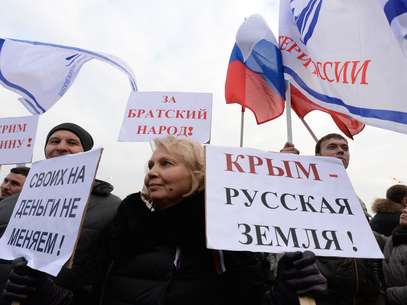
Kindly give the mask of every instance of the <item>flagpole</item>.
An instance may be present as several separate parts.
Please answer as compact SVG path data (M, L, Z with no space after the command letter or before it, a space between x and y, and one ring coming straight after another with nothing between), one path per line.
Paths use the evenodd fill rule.
M318 139L308 124L305 120L306 119L304 119L300 117L300 119L312 137L315 141L317 144L318 140Z
M287 128L287 142L289 143L293 143L292 130L291 110L291 99L290 82L288 79L286 82L286 108Z
M241 124L240 141L240 147L243 147L243 141L244 125L244 117L245 109L246 108L242 107L241 116Z

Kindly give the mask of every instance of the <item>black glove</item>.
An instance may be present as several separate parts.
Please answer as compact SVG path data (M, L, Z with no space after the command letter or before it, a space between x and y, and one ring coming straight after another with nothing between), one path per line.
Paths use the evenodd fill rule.
M278 264L278 271L277 280L286 285L290 288L295 291L297 295L302 295L307 294L313 296L324 294L327 290L327 280L321 273L316 263L316 258L314 253L306 250L304 253L298 252L290 252L285 254L280 260Z
M37 282L35 277L30 275L29 268L26 266L27 262L22 256L12 261L12 267L9 276L2 293L2 299L10 301L16 301L21 303L25 301L35 294L37 286Z
M70 304L72 301L72 293L68 290L62 288L56 285L50 276L42 272L33 269L27 266L27 262L23 257L15 259L12 263L12 268L7 282L2 293L1 299L11 302L15 301L25 305L61 305Z

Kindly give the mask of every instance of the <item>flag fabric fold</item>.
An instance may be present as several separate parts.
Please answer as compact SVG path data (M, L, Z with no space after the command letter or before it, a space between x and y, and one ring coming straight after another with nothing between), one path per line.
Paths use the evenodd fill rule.
M0 83L6 88L15 92L20 95L19 101L33 114L40 114L45 112L59 100L71 86L84 63L96 58L117 68L123 72L128 76L132 90L137 90L136 82L132 71L126 64L116 57L102 53L98 53L78 48L53 44L12 39L0 39Z
M350 1L296 0L280 1L280 23L279 44L283 59L285 75L297 90L295 96L331 111L345 115L345 117L337 115L333 117L336 123L344 123L351 133L359 131L364 127L354 121L343 121L348 117L370 125L407 134L407 103L405 103L405 85L407 81L407 59L394 35L393 23L397 20L401 23L406 0L387 0L383 6L377 1L366 0ZM391 16L385 13L384 6L391 4L399 10Z
M259 15L251 15L240 27L236 36L236 41L230 59L227 73L225 89L225 98L227 103L239 103L242 107L242 112L247 106L254 114L258 125L264 123L281 115L284 110L284 102L285 86L284 82L281 55L278 45L271 31L263 18Z
M314 103L310 100L298 90L295 86L291 85L290 87L291 93L291 104L292 108L300 118L304 119L307 114L312 111L317 110L324 112L330 115L334 122L341 131L348 137L353 139L353 136L357 134L362 131L365 125L357 120L353 119L347 115L334 111L330 110L319 105Z

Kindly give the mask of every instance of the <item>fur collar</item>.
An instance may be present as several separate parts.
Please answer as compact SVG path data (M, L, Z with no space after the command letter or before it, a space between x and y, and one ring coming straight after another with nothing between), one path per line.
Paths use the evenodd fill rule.
M388 199L382 198L378 199L377 199L373 202L372 209L375 213L401 213L404 207L402 204L393 201Z

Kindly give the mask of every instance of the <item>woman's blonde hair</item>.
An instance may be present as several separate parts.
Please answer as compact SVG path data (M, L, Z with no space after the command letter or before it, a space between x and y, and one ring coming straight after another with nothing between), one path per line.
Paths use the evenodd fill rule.
M154 139L155 149L162 148L170 154L175 156L180 159L191 172L191 176L192 184L191 191L184 195L186 197L198 191L202 191L204 188L204 178L205 172L204 155L204 151L203 146L199 143L192 140L187 139L177 138L173 136L167 136L169 137L158 138ZM145 185L143 187L142 194L145 199L149 201L149 193Z

